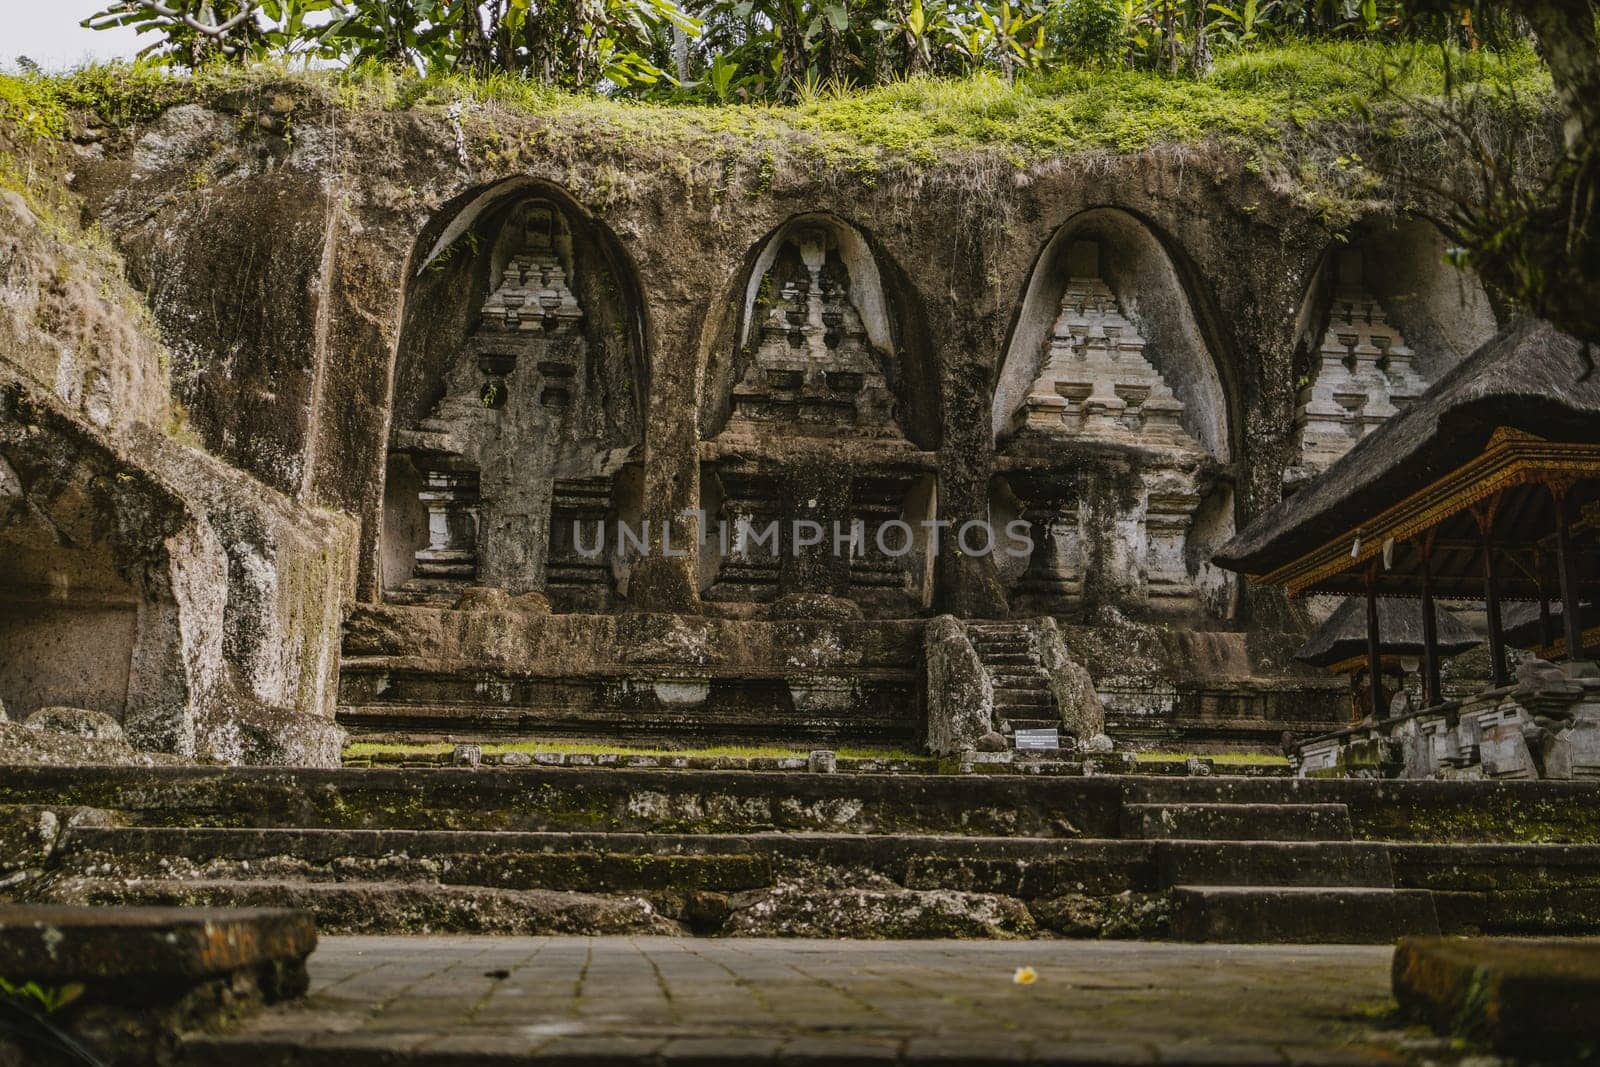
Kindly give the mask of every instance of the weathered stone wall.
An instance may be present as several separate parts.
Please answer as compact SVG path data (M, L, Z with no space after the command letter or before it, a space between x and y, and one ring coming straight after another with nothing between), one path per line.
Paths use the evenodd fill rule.
M318 503L350 509L362 519L361 596L378 596L377 539L392 376L408 280L454 216L494 183L530 177L557 184L619 240L638 279L649 381L643 511L659 519L698 502L697 412L707 410L708 368L726 359L728 309L744 302L753 250L794 215L823 212L860 228L881 265L893 300L926 338L943 431L938 457L940 514L958 521L987 514L993 450L990 394L1038 257L1057 231L1085 210L1114 207L1139 221L1167 253L1216 366L1228 411L1205 415L1225 424L1239 522L1277 500L1292 418L1295 315L1332 234L1305 208L1220 148L1158 148L1134 155L1063 161L987 181L980 194L952 195L972 172L957 162L905 180L858 181L805 166L760 166L755 153L704 164L660 158L660 150L598 141L580 156L545 136L548 119L498 110L468 111L463 120L467 163L457 158L455 131L442 112L347 112L287 91L233 104L236 114L182 106L107 146L103 160L82 168L81 187L128 257L133 275L150 285L164 330L212 354L207 361L179 360L189 373L178 385L202 434L222 455ZM947 553L941 560L935 603L960 615L1004 611L991 565ZM698 598L692 562L660 560L635 585L634 606L692 610ZM246 317L217 318L218 276L225 294L257 294L248 314L271 319L260 330ZM270 423L275 439L265 448L256 427ZM292 120L292 141L270 130Z
M333 723L341 605L353 587L354 522L346 516L308 509L194 445L171 391L168 352L140 295L123 277L122 263L103 239L81 228L63 173L73 164L64 145L8 140L2 145L28 158L34 185L26 192L0 191L0 482L0 697L21 720L41 706L76 705L113 715L139 748L226 762L334 763L341 737Z

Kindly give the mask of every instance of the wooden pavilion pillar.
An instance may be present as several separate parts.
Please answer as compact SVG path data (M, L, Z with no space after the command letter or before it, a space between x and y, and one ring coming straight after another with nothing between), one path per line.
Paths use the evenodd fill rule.
M1555 501L1556 521L1557 563L1563 609L1563 627L1568 662L1581 660L1584 655L1580 606L1578 563L1570 529L1569 490L1572 484L1569 480L1549 484Z
M1539 614L1540 644L1546 648L1554 644L1555 636L1553 623L1550 607L1550 592L1541 568L1538 582L1539 594Z
M1384 690L1382 684L1380 644L1380 626L1376 590L1378 565L1375 560L1367 569L1366 580L1367 664L1369 676L1369 694L1371 713L1375 720L1383 718L1387 710L1383 705Z
M1483 546L1485 598L1493 681L1497 688L1509 685L1509 673L1506 665L1504 636L1493 533L1493 520L1498 500L1498 495L1483 508L1474 510Z
M1433 592L1431 570L1431 551L1434 534L1430 531L1423 541L1421 547L1421 608L1422 618L1424 707L1433 707L1443 703L1437 635L1437 619Z

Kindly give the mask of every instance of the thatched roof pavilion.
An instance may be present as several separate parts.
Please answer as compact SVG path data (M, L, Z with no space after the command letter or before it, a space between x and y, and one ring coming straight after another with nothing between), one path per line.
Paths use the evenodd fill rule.
M1367 665L1367 633L1364 599L1347 597L1294 655L1297 660L1335 672L1349 672ZM1379 604L1379 653L1384 660L1421 659L1426 651L1421 601L1388 599ZM1456 655L1481 644L1482 639L1450 612L1438 609L1436 616L1436 647L1440 656Z
M1518 599L1547 603L1557 594L1566 606L1561 618L1568 647L1582 648L1578 601L1594 594L1600 561L1600 381L1585 345L1540 321L1523 319L1511 325L1439 381L1410 407L1372 432L1312 483L1239 533L1213 557L1216 563L1297 595L1324 593L1364 595L1375 698L1380 651L1378 597L1421 597L1429 702L1440 701L1435 597L1483 600L1497 684L1507 683L1500 601Z

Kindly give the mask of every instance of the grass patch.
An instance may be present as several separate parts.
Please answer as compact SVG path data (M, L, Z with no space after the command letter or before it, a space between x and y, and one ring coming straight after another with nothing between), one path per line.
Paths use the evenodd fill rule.
M924 166L972 153L991 155L1018 165L1082 151L1124 151L1219 136L1271 147L1285 128L1323 121L1366 120L1385 76L1407 95L1435 96L1444 91L1446 56L1437 46L1350 42L1297 42L1226 56L1203 78L1138 71L1064 68L1007 83L989 73L958 79L917 78L863 90L823 92L789 106L658 104L553 91L516 77L420 77L383 68L307 71L271 65L209 68L184 77L149 65L92 66L64 75L0 75L0 115L40 136L60 136L71 110L87 111L110 123L146 118L179 101L268 94L296 84L339 109L436 110L457 102L560 120L552 134L581 143L645 143L698 160L770 141L817 161L859 170L890 166ZM1449 60L1457 79L1547 100L1550 79L1531 48L1490 55L1454 53ZM489 131L493 124L469 122L469 132Z
M1192 758L1208 759L1216 766L1288 766L1288 759L1280 755L1253 753L1222 753L1212 754L1157 752L1141 752L1135 754L1136 760L1142 763L1182 762Z
M715 746L672 749L657 747L557 740L547 741L528 740L522 741L482 743L485 758L513 752L574 754L704 758L723 757L754 758L805 758L812 748L775 745L738 746ZM397 758L427 758L450 755L454 747L452 743L394 743L357 741L346 745L343 754L346 759ZM833 749L842 758L909 760L932 763L936 761L927 755L895 750L847 748Z

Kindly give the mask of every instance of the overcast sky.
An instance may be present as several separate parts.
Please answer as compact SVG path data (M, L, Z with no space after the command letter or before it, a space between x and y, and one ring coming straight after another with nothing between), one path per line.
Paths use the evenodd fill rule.
M4 33L0 35L0 65L13 66L18 55L25 55L47 68L58 69L79 65L91 59L106 60L120 57L131 58L141 47L154 41L154 35L146 35L142 41L129 29L94 31L79 26L81 20L109 6L110 0L0 0L0 9L4 14Z

